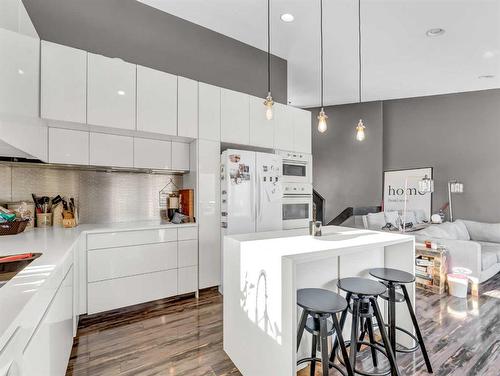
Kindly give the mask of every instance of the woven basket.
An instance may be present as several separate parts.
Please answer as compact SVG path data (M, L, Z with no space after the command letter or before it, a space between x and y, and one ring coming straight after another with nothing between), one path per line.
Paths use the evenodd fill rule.
M10 222L0 223L0 236L7 235L13 235L18 234L24 231L26 227L29 222L29 220L17 220Z

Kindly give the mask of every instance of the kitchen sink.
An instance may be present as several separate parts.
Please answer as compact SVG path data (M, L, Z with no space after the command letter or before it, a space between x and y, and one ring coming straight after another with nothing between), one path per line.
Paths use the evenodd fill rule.
M0 287L3 287L6 283L27 266L34 260L42 255L42 253L26 253L22 254L17 254L0 256Z

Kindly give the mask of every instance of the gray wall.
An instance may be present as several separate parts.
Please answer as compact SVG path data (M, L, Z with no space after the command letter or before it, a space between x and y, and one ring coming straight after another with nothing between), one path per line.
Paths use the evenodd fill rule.
M52 168L7 166L0 165L0 205L6 203L14 201L32 201L31 194L53 197L59 194L67 198L74 197L79 207L80 223L104 223L149 220L159 220L159 192L172 178L178 187L182 187L183 177L179 176L158 175L137 173L84 171Z
M383 152L382 147L383 136L382 115L382 102L371 102L362 104L335 106L324 108L328 116L328 131L322 134L317 131L317 119L318 109L311 109L313 121L312 131L313 165L313 175L314 189L322 195L326 200L325 221L329 222L348 206L380 206L382 191ZM355 139L355 128L361 116L367 127L365 141L360 142Z
M484 91L388 101L383 103L384 123L384 169L392 169L434 166L435 192L433 196L433 208L436 212L447 200L447 180L456 178L464 183L464 194L454 196L454 217L485 221L500 222L500 90Z
M464 194L454 196L454 217L493 222L500 222L500 90L483 91L378 102L328 107L327 112L330 117L328 134L320 135L316 129L316 120L313 124L314 187L327 199L327 211L326 220L330 220L348 206L378 205L382 199L382 176L384 170L434 166L435 191L433 195L433 209L435 213L447 200L447 180L458 179L464 183ZM354 142L354 126L361 113L367 127L366 140L362 143Z
M119 57L127 61L211 84L262 97L267 96L267 54L263 51L133 0L23 0L37 31L42 39L112 57ZM282 103L287 103L287 61L277 57L272 58L272 86L273 98Z

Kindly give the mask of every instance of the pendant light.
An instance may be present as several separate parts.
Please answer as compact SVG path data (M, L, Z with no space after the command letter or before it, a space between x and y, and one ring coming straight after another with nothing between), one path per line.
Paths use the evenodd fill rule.
M318 131L323 134L327 129L327 121L328 117L324 110L324 80L323 57L323 0L320 0L320 71L321 75L320 80L321 94L321 109L317 118L318 120Z
M270 39L270 0L267 0L267 45L268 49L267 54L267 70L268 78L267 76L268 84L268 94L264 101L264 105L266 109L266 120L272 120L273 116L273 108L274 102L271 93L271 59L270 44L271 46Z
M359 102L361 105L362 99L362 73L361 40L361 0L358 0L358 62L359 66L358 87ZM365 139L365 126L362 119L360 119L356 127L356 139L361 142Z

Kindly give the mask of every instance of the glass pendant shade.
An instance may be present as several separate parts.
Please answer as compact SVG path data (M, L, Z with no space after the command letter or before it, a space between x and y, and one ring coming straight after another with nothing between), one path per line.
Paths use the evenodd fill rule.
M365 128L366 128L363 123L363 121L364 120L360 119L357 125L356 130L356 139L359 141L363 141L365 138Z
M273 118L273 108L274 102L270 92L269 92L264 102L264 104L266 108L266 119L268 120L272 120Z
M321 108L321 110L317 118L318 120L318 130L320 133L324 133L327 129L327 121L328 117L325 113L323 108Z
M434 184L433 179L429 178L426 174L424 178L423 178L418 182L419 192L424 193L432 193L434 190Z

